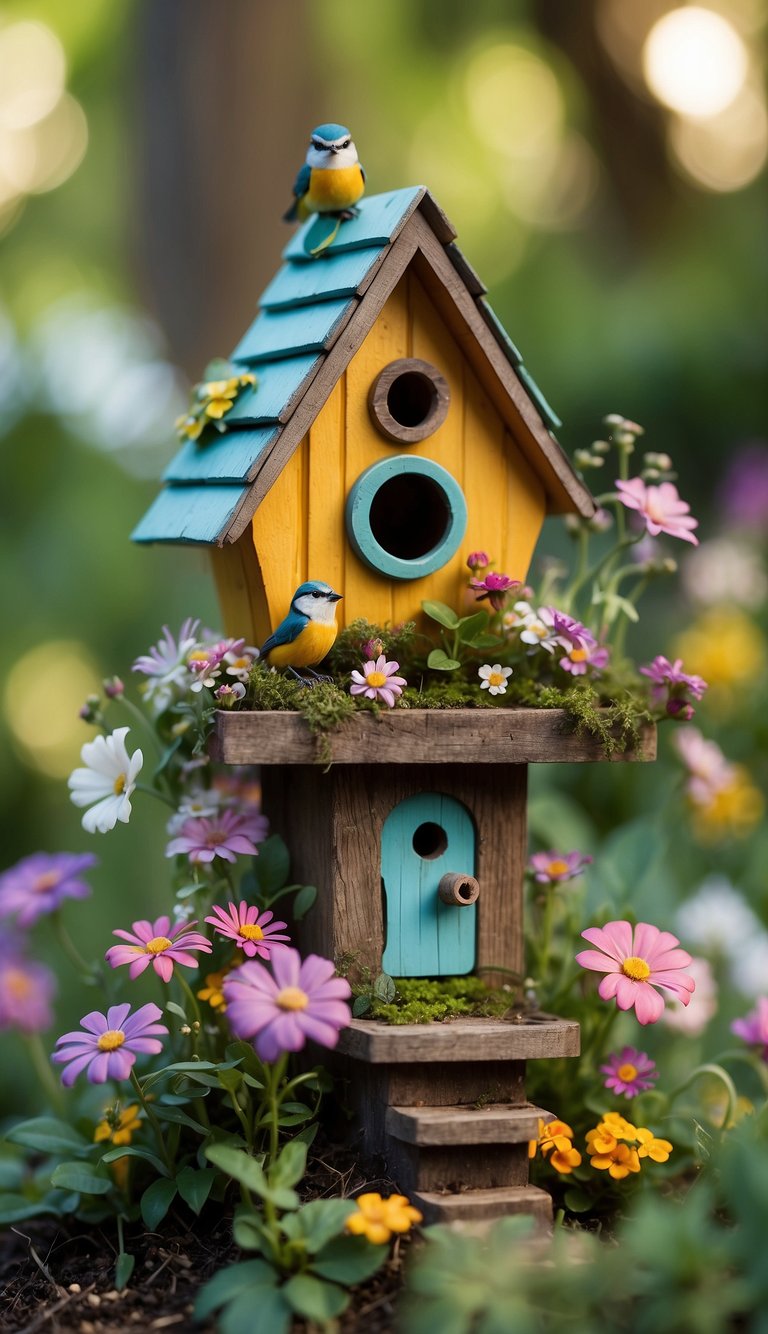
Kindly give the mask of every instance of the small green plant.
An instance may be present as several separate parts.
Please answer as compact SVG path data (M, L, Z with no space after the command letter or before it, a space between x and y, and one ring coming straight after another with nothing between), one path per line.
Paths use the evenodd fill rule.
M481 610L460 618L448 605L438 601L424 601L421 606L426 615L441 627L442 647L434 649L428 654L427 665L431 670L448 672L456 670L479 653L499 648L505 642L497 635L489 633L491 619L488 612Z

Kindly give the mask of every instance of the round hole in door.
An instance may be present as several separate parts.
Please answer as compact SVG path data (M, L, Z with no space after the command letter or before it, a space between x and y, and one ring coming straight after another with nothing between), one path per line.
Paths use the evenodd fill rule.
M412 845L418 856L425 860L432 860L442 855L447 850L448 842L445 830L437 823L427 821L418 826L413 834Z

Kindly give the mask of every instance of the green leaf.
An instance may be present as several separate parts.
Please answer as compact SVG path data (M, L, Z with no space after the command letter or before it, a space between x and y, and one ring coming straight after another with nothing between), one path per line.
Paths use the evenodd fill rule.
M219 1271L201 1289L195 1302L194 1313L196 1320L201 1321L210 1316L214 1311L243 1294L267 1284L274 1285L276 1278L274 1271L264 1260L255 1259L237 1263ZM251 1330L253 1330L253 1309L251 1315Z
M46 1212L51 1212L49 1207L43 1200L32 1200L25 1196L20 1194L9 1192L0 1194L0 1225L5 1225L33 1217Z
M373 994L376 999L386 1004L391 1004L395 999L397 992L393 978L385 972L380 972L376 978L373 985Z
M318 1252L333 1239L343 1234L346 1221L357 1210L354 1201L334 1198L314 1200L303 1206L300 1210L283 1220L283 1227L286 1234L291 1240L303 1239L308 1251L314 1254Z
M501 638L490 634L481 634L470 639L464 640L468 647L478 650L485 650L497 648L504 642Z
M160 1121L185 1126L196 1131L206 1136L209 1132L209 1128L195 1120L179 1108L174 1106L158 1105L155 1109L155 1115Z
M262 1252L271 1240L260 1215L252 1210L242 1211L238 1210L233 1220L233 1238L237 1246L245 1250L254 1250ZM294 1216L288 1214L288 1219Z
M289 1279L282 1289L283 1294L296 1313L321 1324L336 1317L346 1309L350 1299L350 1294L340 1287L307 1274L298 1274Z
M187 1017L184 1009L175 1002L170 1001L165 1004L165 1010L185 1021Z
M238 1297L224 1309L220 1317L220 1334L255 1334L262 1331L269 1334L287 1334L292 1325L292 1310L282 1291L273 1286L264 1285L254 1288ZM253 1323L256 1316L258 1323Z
M464 643L468 643L477 635L481 635L483 631L487 630L489 619L489 614L485 611L481 610L466 617L461 618L458 625L460 641Z
M352 1013L353 1017L362 1017L371 1010L372 1000L370 994L364 994L355 998L352 1005Z
M170 1176L169 1170L158 1155L147 1149L131 1146L120 1146L107 1151L101 1158L101 1163L111 1163L125 1156L140 1158L150 1163L160 1175L166 1177Z
M270 1187L289 1187L298 1183L305 1174L307 1157L307 1146L295 1140L286 1144L271 1168L269 1174L269 1181Z
M106 1175L99 1175L87 1164L76 1162L66 1162L58 1165L53 1172L51 1178L51 1183L55 1188L86 1194L100 1195L105 1194L111 1189L112 1183ZM124 1153L125 1149L119 1149L118 1154Z
M441 649L435 649L430 652L427 661L427 666L433 670L452 671L462 666L459 661L450 657Z
M290 860L288 850L283 840L277 835L272 835L259 845L258 857L254 865L254 873L262 895L267 898L283 887L287 882L290 870Z
M238 1069L226 1069L217 1072L217 1076L218 1082L222 1088L228 1092L234 1092L239 1088L243 1081L244 1075L242 1071Z
M114 1277L115 1288L119 1291L123 1290L126 1286L133 1272L135 1264L135 1257L127 1252L121 1252L118 1256L115 1267L115 1279Z
M89 1152L92 1146L82 1135L67 1123L52 1117L40 1117L18 1123L7 1132L5 1138L12 1142L47 1153L68 1152Z
M142 1086L145 1093L150 1088L167 1076L177 1073L200 1074L200 1072L213 1071L234 1066L237 1062L218 1063L205 1061L187 1061L183 1062L177 1062L156 1071L144 1078Z
M314 1122L310 1125L305 1127L294 1137L294 1141L305 1144L308 1148L314 1142L319 1130L319 1122Z
M427 615L439 624L448 629L454 630L460 625L460 619L453 609L443 603L438 601L426 600L421 603L422 608Z
M262 1196L269 1190L267 1179L261 1164L249 1154L225 1144L213 1144L204 1148L205 1155L211 1163L242 1185Z
M177 1193L177 1187L175 1182L165 1177L161 1177L150 1184L142 1194L140 1205L142 1219L149 1230L154 1231L165 1216Z
M305 885L301 887L293 901L292 910L292 916L295 921L301 921L314 905L317 898L318 891L316 886L312 885Z
M176 1184L180 1196L195 1214L199 1214L209 1195L217 1174L216 1169L197 1169L187 1166L177 1175Z
M389 1245L373 1245L364 1237L360 1236L344 1235L332 1240L320 1250L311 1263L311 1271L326 1279L349 1285L361 1282L373 1275L387 1259L389 1255Z
M593 1206L594 1200L587 1192L576 1187L571 1187L565 1191L564 1200L566 1207L572 1212L577 1213L586 1212Z

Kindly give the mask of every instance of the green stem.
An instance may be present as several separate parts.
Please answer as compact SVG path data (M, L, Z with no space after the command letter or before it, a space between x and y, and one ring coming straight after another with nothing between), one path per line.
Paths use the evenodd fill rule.
M155 1114L144 1095L143 1090L133 1067L131 1067L130 1078L140 1102L153 1129L162 1160L168 1169L170 1175L173 1176L174 1170L174 1162L168 1150L161 1125Z
M64 1114L65 1102L62 1088L51 1067L48 1055L45 1050L39 1033L23 1034L23 1040L27 1049L31 1063L46 1096L59 1115Z
M91 986L96 985L101 975L101 970L98 964L85 961L66 930L60 911L56 911L52 915L51 919L54 930L62 950L69 959L75 969L79 973L86 984Z
M573 605L576 595L584 585L594 580L603 568L616 558L621 550L631 545L639 539L625 536L610 549L588 569L583 572L574 582L569 591L570 604Z
M156 798L168 806L175 811L176 809L176 802L169 796L161 792L156 788L146 784L136 783L135 788L139 791Z
M183 993L191 1007L194 1019L202 1030L201 1013L197 999L192 991L188 982L180 968L174 970L174 975Z
M722 1067L713 1063L706 1063L697 1067L686 1080L669 1094L670 1107L679 1095L694 1083L700 1076L707 1075L719 1079L725 1088L728 1101L721 1129L725 1129L732 1123L738 1099L736 1088L731 1078Z
M123 695L119 697L119 702L122 706L134 719L143 732L151 738L153 745L160 756L163 752L163 747L157 734L145 714L129 699Z
M249 1121L239 1103L234 1090L229 1090L229 1096L234 1110L242 1127L247 1147L247 1152L252 1153L253 1147L253 1136L252 1127Z

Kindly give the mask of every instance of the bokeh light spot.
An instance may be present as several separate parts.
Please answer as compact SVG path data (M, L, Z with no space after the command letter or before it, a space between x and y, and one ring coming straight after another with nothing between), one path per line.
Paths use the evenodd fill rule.
M51 113L63 93L66 68L64 51L55 33L42 22L25 21L10 24L0 29L0 67L2 74L0 85L0 124L7 128L17 130L31 127Z
M735 99L745 82L748 71L748 54L741 36L725 17L701 6L691 5L672 10L657 21L650 32L643 48L643 70L648 87L658 100L683 116L703 119L718 115Z
M715 192L732 192L746 187L759 175L768 157L768 119L762 94L758 89L746 88L719 116L704 120L673 119L668 132L671 153L684 174L698 185Z
M4 690L4 712L8 726L23 759L32 767L52 778L66 777L77 762L80 748L93 734L77 716L86 696L98 688L100 677L98 667L85 646L77 641L61 640L41 643L24 653L9 671Z

